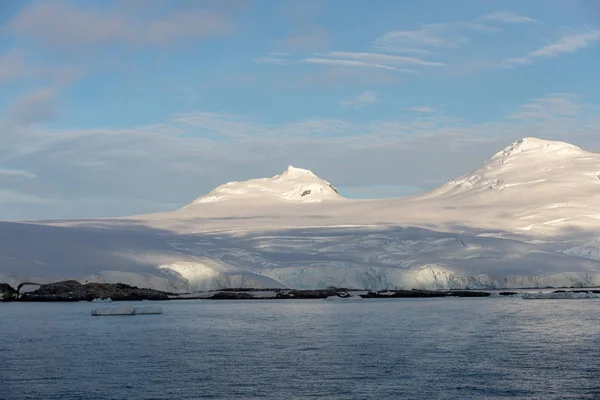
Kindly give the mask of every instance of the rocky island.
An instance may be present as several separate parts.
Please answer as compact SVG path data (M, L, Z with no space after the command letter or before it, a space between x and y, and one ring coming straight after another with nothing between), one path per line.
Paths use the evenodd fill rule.
M169 293L158 291L159 290L140 288L119 283L114 284L106 283L90 283L82 284L74 280L69 280L39 285L39 288L30 292L20 293L21 286L16 290L5 284L0 284L0 291L4 293L5 300L32 301L43 302L66 301L90 301L96 298L110 298L114 300L169 300ZM7 298L7 293L11 293L10 298Z
M9 301L17 298L17 291L9 285L5 283L0 283L0 301Z

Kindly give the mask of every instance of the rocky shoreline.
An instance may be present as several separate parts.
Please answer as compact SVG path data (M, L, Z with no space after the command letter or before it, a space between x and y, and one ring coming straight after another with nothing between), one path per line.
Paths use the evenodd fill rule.
M9 285L5 283L0 283L0 301L10 301L17 298L17 290L13 288Z
M98 298L110 298L115 301L166 300L190 300L194 299L215 300L251 300L304 299L323 299L335 296L342 298L416 298L464 297L489 297L492 293L487 291L455 290L427 290L421 289L372 291L330 287L325 289L311 290L283 289L257 289L237 288L223 289L197 293L183 294L170 293L151 289L140 288L120 283L113 284L107 283L90 283L82 284L74 280L68 280L47 284L42 284L35 290L21 293L23 284L16 289L5 283L0 283L0 301L43 302L62 302L91 301ZM505 291L496 293L501 296L510 296L522 293L513 291ZM566 292L564 290L557 290L552 293ZM596 294L600 291L591 290ZM578 292L583 290L572 290Z
M90 283L82 284L74 280L69 280L39 285L38 289L30 292L20 293L21 286L17 290L6 284L0 284L0 298L10 301L33 302L60 302L91 301L97 298L110 298L117 301L138 300L169 300L170 293L167 293L156 290L139 288L119 283L115 284L103 283Z

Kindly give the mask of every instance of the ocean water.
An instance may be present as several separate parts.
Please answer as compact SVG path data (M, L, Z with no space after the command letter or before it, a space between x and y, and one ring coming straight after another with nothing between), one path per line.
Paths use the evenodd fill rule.
M115 317L91 317L90 308L107 305L84 303L18 303L0 304L0 399L252 399L498 399L600 399L600 300L524 300L517 298L437 299L394 299L335 302L316 300L278 301L181 301L161 302L165 314Z

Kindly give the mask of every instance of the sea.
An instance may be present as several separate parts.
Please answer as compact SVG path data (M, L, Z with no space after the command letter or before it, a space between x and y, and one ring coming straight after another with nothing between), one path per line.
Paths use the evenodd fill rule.
M376 299L336 301L312 300L186 300L136 303L162 306L162 315L110 316L92 317L91 308L112 307L120 304L62 303L0 303L0 400L33 399L371 399L600 399L600 300L524 300L519 297L500 297L484 298Z

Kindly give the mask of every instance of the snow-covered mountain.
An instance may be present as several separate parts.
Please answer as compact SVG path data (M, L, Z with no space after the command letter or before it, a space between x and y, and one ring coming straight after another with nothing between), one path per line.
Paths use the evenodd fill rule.
M273 177L224 184L179 210L114 219L70 220L14 223L0 222L0 281L15 284L23 280L43 281L75 277L81 280L119 282L172 291L193 291L225 287L281 287L314 288L332 285L368 289L401 288L491 288L600 285L600 154L590 153L570 144L526 137L497 153L479 169L449 181L440 187L420 196L395 199L361 200L343 198L331 184L307 170L292 167Z
M437 208L451 206L460 208L462 219L473 226L504 229L513 232L521 230L535 232L539 234L558 234L566 228L594 229L599 227L600 195L600 155L587 152L570 144L533 138L525 138L513 144L495 155L482 167L470 173L451 180L439 188L419 197L419 201L427 200L437 204ZM471 212L464 212L463 206L468 208Z
M293 202L318 202L341 199L341 197L337 191L330 183L319 178L309 170L289 166L286 171L271 178L252 179L244 182L230 182L220 186L209 193L198 198L184 208L192 207L204 203L241 200L246 202L252 201L264 203L275 200L281 200Z

